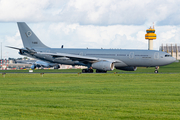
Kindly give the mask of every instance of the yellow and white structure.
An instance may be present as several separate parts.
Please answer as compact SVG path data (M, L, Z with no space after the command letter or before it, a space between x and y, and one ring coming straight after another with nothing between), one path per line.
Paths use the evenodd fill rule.
M145 39L149 40L148 41L148 50L153 50L153 40L157 38L156 37L154 26L154 24L152 29L150 26L150 28L146 30Z

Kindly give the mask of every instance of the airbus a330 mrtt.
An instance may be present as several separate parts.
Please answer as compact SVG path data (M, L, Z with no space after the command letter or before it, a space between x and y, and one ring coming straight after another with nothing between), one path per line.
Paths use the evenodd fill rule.
M92 73L95 68L97 73L110 71L114 69L114 68L122 70L130 71L134 71L139 67L151 67L162 66L170 64L176 61L176 59L174 58L169 54L165 52L154 50L148 50L116 49L83 49L55 48L51 48L43 44L30 28L28 27L26 23L22 22L17 22L18 26L21 36L23 42L24 48L8 47L19 50L19 54L37 59L48 62L69 65L78 65L87 66L87 69L83 69L82 72L85 73ZM159 72L156 69L155 72Z

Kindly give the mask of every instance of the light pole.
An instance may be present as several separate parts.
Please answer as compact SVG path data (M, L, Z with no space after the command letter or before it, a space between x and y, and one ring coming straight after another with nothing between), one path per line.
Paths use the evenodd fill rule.
M2 41L1 43L1 61L2 59Z

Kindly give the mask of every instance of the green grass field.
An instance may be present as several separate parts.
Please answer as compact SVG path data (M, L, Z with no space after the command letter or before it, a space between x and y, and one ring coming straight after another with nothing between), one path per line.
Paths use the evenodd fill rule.
M159 120L174 119L180 119L180 63L173 63L171 65L160 67L159 74L153 74L154 68L138 68L138 70L134 72L130 72L115 70L110 74L76 74L82 71L79 70L35 70L35 72L45 72L43 76L38 73L32 74L24 74L20 73L16 74L8 73L9 72L13 72L8 70L0 72L7 74L0 76L0 120L42 119L46 120L69 119L77 120L82 119L96 120L121 119L155 119ZM47 72L55 72L59 73L68 72L72 72L72 74L50 74ZM19 72L28 72L28 70L16 70ZM117 72L117 75L112 73Z
M43 77L39 74L7 74L3 77L2 75L0 78L0 120L35 119L82 119L94 119L98 120L111 119L163 119L180 119L180 74L146 74L142 73L132 74L66 74L48 74L44 73Z

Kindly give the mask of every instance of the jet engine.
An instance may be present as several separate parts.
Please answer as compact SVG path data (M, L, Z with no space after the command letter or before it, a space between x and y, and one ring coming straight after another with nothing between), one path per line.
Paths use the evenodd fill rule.
M106 71L110 71L114 69L114 63L107 61L102 61L94 63L93 62L92 67L95 69Z
M136 71L137 69L137 67L116 67L116 69L127 71Z
M19 51L20 56L21 55L25 54L24 53L24 52L21 48Z
M34 64L30 67L32 70L36 68L36 65Z
M61 66L58 65L54 66L54 69L59 69L60 67Z

